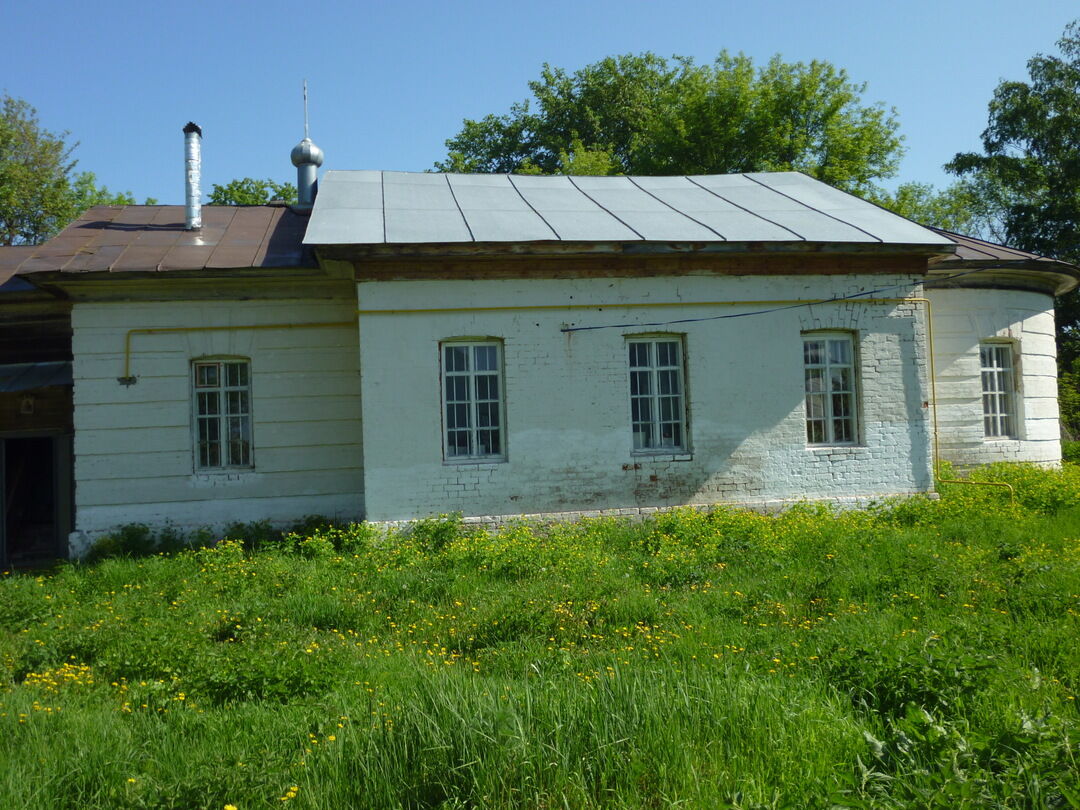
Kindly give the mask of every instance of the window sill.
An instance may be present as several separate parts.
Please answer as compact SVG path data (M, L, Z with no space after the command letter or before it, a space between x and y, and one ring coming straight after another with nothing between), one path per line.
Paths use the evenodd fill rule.
M693 460L693 454L688 452L676 452L658 450L654 451L636 451L632 452L631 457L636 461L688 462Z
M815 444L813 445L806 445L806 450L812 452L831 454L831 453L852 451L853 452L867 450L867 445L863 444Z
M234 468L232 469L210 470L200 470L193 473L192 478L193 485L198 488L238 485L256 480L258 475L253 468Z
M507 463L508 460L506 456L493 457L465 458L443 459L443 466L464 467L475 467L481 465L495 465Z

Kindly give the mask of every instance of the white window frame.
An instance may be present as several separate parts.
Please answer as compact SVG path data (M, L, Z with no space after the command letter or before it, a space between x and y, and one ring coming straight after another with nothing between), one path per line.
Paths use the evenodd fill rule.
M689 423L687 402L685 336L678 334L630 336L626 337L626 353L628 368L628 386L630 409L631 447L634 454L648 455L689 452ZM669 345L674 345L678 356L672 362Z
M253 427L250 359L240 357L209 357L196 359L191 362L193 460L195 472L222 472L254 469Z
M989 441L1018 438L1017 389L1016 382L1018 378L1015 366L1016 353L1014 343L1006 341L981 341L979 347L984 439Z
M841 331L813 331L802 333L804 394L804 421L807 446L854 446L860 442L860 399L857 342L855 333ZM824 353L811 348L810 344L824 344Z
M496 339L443 340L439 345L442 435L444 462L449 464L506 461L506 404L504 374L504 342ZM491 362L490 349L494 350L494 369ZM491 387L496 389L493 397Z

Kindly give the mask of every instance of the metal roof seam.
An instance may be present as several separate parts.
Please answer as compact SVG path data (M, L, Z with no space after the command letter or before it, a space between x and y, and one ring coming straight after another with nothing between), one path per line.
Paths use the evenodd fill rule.
M388 243L387 221L386 210L385 171L380 171L379 176L381 207L381 214L383 237L383 244Z
M715 191L697 182L690 176L684 176L687 181L696 186L737 208L749 214L765 221L791 233L801 241L808 241L805 237L793 229L735 202Z
M676 208L672 205L643 187L631 176L626 176L627 180L638 189L669 208L674 212L698 224L712 232L725 241L729 241L725 236L714 228L683 211Z
M507 173L506 177L510 185L518 194L523 201L549 229L557 240L562 240L561 236L548 221L528 200L517 185L513 180L513 175Z
M266 254L266 250L270 240L270 236L275 229L280 219L284 209L273 209L270 213L260 241L249 263L250 266L255 267L261 264L260 257L264 259Z
M454 190L448 173L444 173L448 189L468 232L470 237L473 242L477 241L467 217L458 200Z
M629 230L636 234L643 241L647 241L643 234L613 212L604 206L575 183L572 176L566 175L567 179L570 183L577 191L596 205L603 211L626 227Z
M864 233L868 236L880 243L884 244L885 240L866 230L852 223L814 207L783 192L776 188L757 180L745 172L741 175L751 181L802 206L806 208Z
M233 221L236 217L236 211L230 211L228 218L222 228L222 237L213 247L210 253L203 262L203 269L211 266L213 262L215 254L223 248L225 240L224 237ZM238 206L226 206L232 208L239 210Z

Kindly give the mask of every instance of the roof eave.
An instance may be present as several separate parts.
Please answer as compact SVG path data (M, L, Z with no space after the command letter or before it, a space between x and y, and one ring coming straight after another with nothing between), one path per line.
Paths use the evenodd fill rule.
M927 289L1010 289L1039 292L1054 296L1060 296L1075 290L1080 284L1080 267L1068 263L1041 258L1018 261L986 260L953 260L934 265L926 281Z
M578 242L551 240L547 241L515 242L321 244L311 245L322 259L343 260L536 256L561 257L598 255L609 256L676 255L791 254L878 255L924 257L938 257L954 254L956 244L857 242L759 241L661 242L642 241L628 242Z

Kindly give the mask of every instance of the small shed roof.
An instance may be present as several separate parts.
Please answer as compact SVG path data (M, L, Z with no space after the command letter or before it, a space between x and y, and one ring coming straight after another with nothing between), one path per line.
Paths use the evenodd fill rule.
M100 272L192 271L222 269L317 267L311 252L303 248L302 239L309 218L285 206L203 206L201 230L185 231L185 206L153 206L94 206L55 237L38 246L0 249L0 282L16 273L59 272L67 273Z
M797 172L659 177L596 177L444 174L379 171L330 171L323 177L304 241L308 245L362 245L557 242L616 242L699 243L798 242L892 244L951 249L952 240L854 196Z

